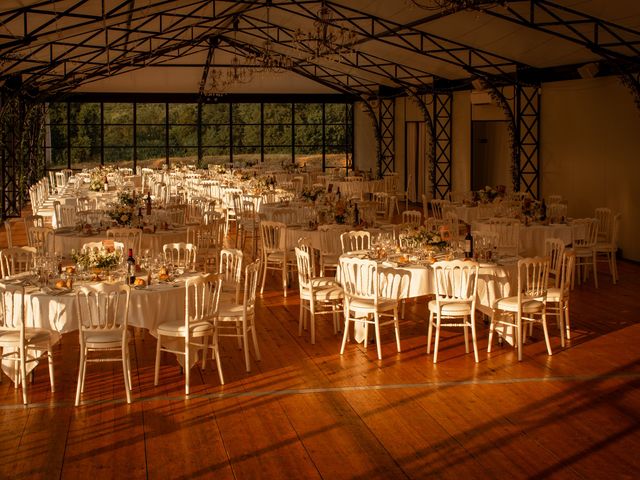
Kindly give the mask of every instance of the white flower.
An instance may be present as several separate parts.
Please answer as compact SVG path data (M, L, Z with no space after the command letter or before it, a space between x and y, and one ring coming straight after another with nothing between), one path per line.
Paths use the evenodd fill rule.
M441 237L438 235L434 235L432 239L433 242L436 243L442 242L441 241Z

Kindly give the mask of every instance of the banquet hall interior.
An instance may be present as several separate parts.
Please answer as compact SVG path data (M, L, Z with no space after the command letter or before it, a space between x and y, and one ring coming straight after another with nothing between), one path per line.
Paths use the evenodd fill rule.
M640 469L640 161L640 1L619 0L1 0L0 5L0 362L0 478L325 478L636 478Z

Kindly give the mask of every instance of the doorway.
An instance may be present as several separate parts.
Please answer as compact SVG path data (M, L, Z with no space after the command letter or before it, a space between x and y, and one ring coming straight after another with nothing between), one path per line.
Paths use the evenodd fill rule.
M471 173L471 186L474 191L490 186L504 185L510 190L512 186L511 173L511 156L508 121L472 121L472 150Z

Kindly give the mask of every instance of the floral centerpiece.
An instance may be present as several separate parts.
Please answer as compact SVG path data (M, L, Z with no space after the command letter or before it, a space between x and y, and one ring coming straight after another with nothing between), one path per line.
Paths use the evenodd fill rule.
M483 203L491 203L498 199L503 198L506 192L506 187L502 185L498 185L495 188L490 186L485 186L485 188L478 191L474 193L474 200Z
M121 226L130 226L135 214L135 209L141 207L141 197L138 197L127 191L121 191L118 195L117 201L108 205L107 215L117 224Z
M447 242L443 240L439 232L435 232L423 226L406 229L403 233L405 241L416 246L427 246L441 248L447 245Z
M314 186L305 186L302 190L300 196L305 200L309 201L314 202L320 197L325 194L325 188L319 184Z
M335 203L333 207L334 213L334 219L337 224L342 224L353 223L354 219L354 209L352 204L339 199Z
M71 255L74 262L85 270L97 269L102 270L107 270L115 267L120 263L121 259L120 253L114 250L102 249L89 249L89 250L77 252L73 250Z
M89 170L88 172L90 176L89 185L89 189L92 191L103 191L107 182L107 175L117 170L110 166L101 166Z
M542 213L542 206L541 202L534 200L530 198L525 198L522 204L522 214L528 221L532 221L541 220L543 216Z

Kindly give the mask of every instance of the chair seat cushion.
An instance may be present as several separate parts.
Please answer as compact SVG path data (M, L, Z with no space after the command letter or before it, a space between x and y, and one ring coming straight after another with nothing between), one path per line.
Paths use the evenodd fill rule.
M330 286L324 288L314 289L314 296L317 301L336 301L344 298L344 293L341 287L334 286Z
M162 322L157 328L158 335L179 336L185 336L187 332L187 328L183 319L179 321ZM194 322L190 324L190 328L191 334L203 334L213 331L213 325L207 321L201 321L199 322Z
M30 328L25 330L25 340L27 344L38 344L47 342L50 338L50 334L48 331L40 329L32 329ZM19 343L20 339L20 332L17 330L10 330L6 331L0 331L0 345L7 344Z
M547 293L547 301L550 302L560 302L562 298L562 291L560 288L552 287L553 288L548 288Z
M359 311L364 310L368 311L372 311L376 309L373 299L351 299L349 302L349 308L352 310ZM377 311L386 311L391 310L396 307L398 302L395 300L388 300L378 299Z
M232 317L233 318L238 317L242 317L243 313L244 305L240 304L230 303L221 304L223 303L221 302L218 313L218 318L222 320Z
M103 332L85 332L85 342L88 344L98 344L105 343L103 344L120 343L122 340L122 331L107 331Z
M470 315L471 311L471 302L453 302L451 303L441 303L441 314L447 316L459 316ZM429 311L437 313L438 309L437 303L435 300L431 300L428 305Z
M519 297L515 296L498 299L494 304L494 309L496 309L511 312L518 312L518 298ZM534 313L541 310L543 303L539 301L535 300L524 300L522 306L522 311L525 313Z
M339 283L335 281L335 277L329 277L318 277L311 279L311 283L313 288L332 287L338 287Z

